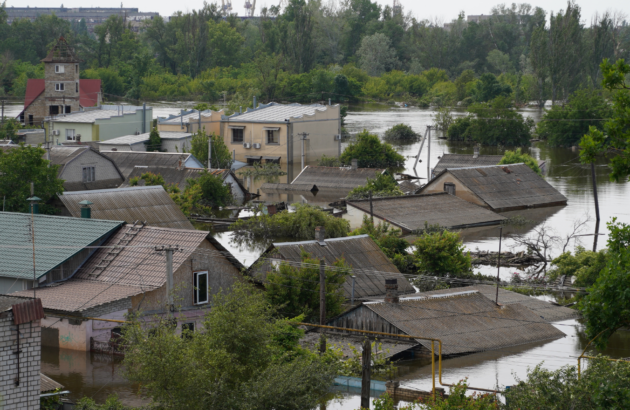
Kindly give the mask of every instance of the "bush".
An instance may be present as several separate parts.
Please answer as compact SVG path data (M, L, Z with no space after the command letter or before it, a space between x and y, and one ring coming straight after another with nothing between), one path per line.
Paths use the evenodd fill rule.
M429 233L426 232L419 236L413 244L415 248L414 253L418 273L439 276L467 276L472 274L471 256L465 252L464 246L458 233L445 230L439 232Z
M318 161L318 166L327 167L341 167L341 162L339 158L335 157L328 157L324 154Z
M167 185L162 175L150 172L146 172L139 177L130 178L129 183L130 186L137 186L140 180L145 181L145 186L152 186L161 185L167 192L172 193L180 193L180 190L177 185L173 184Z
M597 252L590 251L578 245L573 256L570 252L566 252L552 260L552 266L556 267L549 272L550 279L554 280L562 276L570 277L574 275L576 279L574 283L575 286L586 287L593 285L599 276L600 271L606 266L607 260L607 250L601 250Z
M509 164L523 163L529 167L539 175L542 176L542 173L538 165L538 162L534 158L527 154L521 152L521 148L519 148L514 151L507 150L498 165Z
M350 164L353 159L358 159L358 167L367 168L397 168L404 165L405 159L402 155L398 154L391 145L380 141L377 135L371 134L366 130L357 135L356 141L349 144L341 155L341 161L346 164Z
M393 177L385 172L384 174L380 174L374 179L368 178L366 185L357 187L350 191L347 196L347 199L351 200L368 199L371 191L373 198L379 197L402 196L404 194Z
M401 142L413 142L418 140L419 135L413 131L413 130L410 126L403 124L397 124L385 132L384 137L385 140Z

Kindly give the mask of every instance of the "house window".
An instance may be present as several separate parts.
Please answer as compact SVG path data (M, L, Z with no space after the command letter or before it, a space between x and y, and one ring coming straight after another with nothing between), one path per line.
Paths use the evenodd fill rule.
M201 304L208 303L208 271L201 271L199 272L193 272L193 287L194 285L193 294L193 304Z
M28 121L29 125L33 125L34 123L34 118L32 114L29 114L28 119Z
M67 113L71 113L71 106L67 105L65 107L65 111L66 115Z
M85 183L90 182L94 182L95 180L95 167L83 167L83 182Z
M277 130L266 130L267 138L267 144L279 144L279 131Z
M75 130L73 129L66 129L66 140L70 141L74 141L76 139L75 134Z
M79 90L79 83L77 83L79 82L75 83L75 92L77 92L78 94Z
M244 140L244 131L241 127L241 129L237 129L236 128L232 129L232 142L238 143L242 143Z
M54 105L50 105L52 106L49 106L49 115L58 115L59 113L59 106Z
M56 83L55 86L55 90L58 91L64 91L65 89L65 84L63 83Z
M64 73L64 66L62 65L55 65L55 73Z
M78 73L79 71L79 65L77 64L75 64L75 72Z
M454 183L451 183L447 182L445 183L444 184L444 192L446 192L451 195L456 195L456 187Z

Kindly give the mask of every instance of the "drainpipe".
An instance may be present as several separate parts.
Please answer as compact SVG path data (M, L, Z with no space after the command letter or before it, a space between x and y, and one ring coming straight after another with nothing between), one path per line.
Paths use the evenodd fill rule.
M84 200L78 203L81 205L81 218L87 219L91 219L91 207L90 207L93 203L87 200Z
M180 112L181 116L180 114L180 119L181 129L184 129L183 122L184 111L186 110L182 109Z

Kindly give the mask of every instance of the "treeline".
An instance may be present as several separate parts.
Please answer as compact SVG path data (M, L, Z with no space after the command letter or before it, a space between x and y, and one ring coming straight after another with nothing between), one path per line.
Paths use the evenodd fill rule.
M604 57L614 60L628 57L630 50L630 28L619 14L606 13L592 17L589 26L584 25L579 6L568 2L566 9L549 13L528 4L497 5L485 21L468 22L463 14L447 25L434 21L422 20L368 0L323 3L318 1L290 0L282 10L276 6L262 9L258 18L240 20L236 15L222 16L218 4L205 4L202 9L171 17L168 22L160 17L148 21L138 33L120 16L112 16L90 34L84 21L72 23L44 14L33 21L17 20L8 26L4 7L0 8L0 93L23 97L27 79L44 77L40 61L61 34L69 41L83 61L81 76L102 79L106 99L120 97L143 100L172 99L200 99L215 101L225 98L233 107L250 105L251 96L256 95L265 100L309 102L330 99L334 101L404 101L420 105L484 102L490 84L492 94L506 94L517 103L566 98L577 89L599 87L601 76L599 65Z

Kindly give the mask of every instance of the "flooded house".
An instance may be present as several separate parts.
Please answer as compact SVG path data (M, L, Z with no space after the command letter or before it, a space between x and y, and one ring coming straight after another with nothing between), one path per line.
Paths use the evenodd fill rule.
M325 239L325 232L323 228L318 228L315 240L293 242L273 243L250 268L250 275L257 281L264 284L267 274L275 269L283 261L290 263L300 263L303 250L313 258L324 260L327 266L331 266L339 259L343 259L352 269L352 275L348 277L343 287L346 298L360 299L383 296L387 292L382 277L397 279L401 293L416 293L413 287L368 235L362 235L346 237Z
M113 151L105 151L102 154L111 159L118 167L126 180L136 167L161 167L173 169L196 168L204 168L204 166L196 157L189 153L172 153L127 151L123 152Z
M361 227L364 217L373 218L375 223L387 223L401 230L403 234L407 234L424 229L426 225L436 225L450 229L460 229L499 224L507 218L483 207L444 192L429 194L376 198L369 200L346 200L347 212L342 217L349 221L351 229Z
M123 221L129 224L135 223L158 227L193 230L194 227L178 206L160 184L153 186L138 186L114 189L66 192L58 196L61 203L62 215L71 216L78 218L93 218L103 220Z
M499 163L503 157L502 155L479 155L479 146L474 146L474 155L464 154L443 154L436 165L431 171L431 179L446 169L465 168L484 166L491 166L499 164ZM544 175L546 166L546 161L539 160L538 165Z
M103 141L98 142L99 151L129 151L144 152L148 151L147 143L149 142L150 132L139 134L127 135ZM185 153L191 150L192 133L182 132L163 131L159 133L161 142L160 146L151 150L154 151L177 153Z
M445 169L437 175L421 189L420 194L425 194L445 192L497 212L504 212L522 209L563 205L567 204L567 198L525 164L515 164L471 167L467 168Z
M445 294L421 294L399 297L396 280L382 279L386 284L388 293L384 299L365 301L327 322L329 326L437 339L442 340L442 355L447 356L460 355L514 346L564 337L566 335L540 316L537 312L520 303L499 305L476 289L457 289ZM410 348L421 354L431 354L431 341L414 339L416 345ZM352 333L338 330L335 334L346 335ZM438 342L434 346L438 353Z

